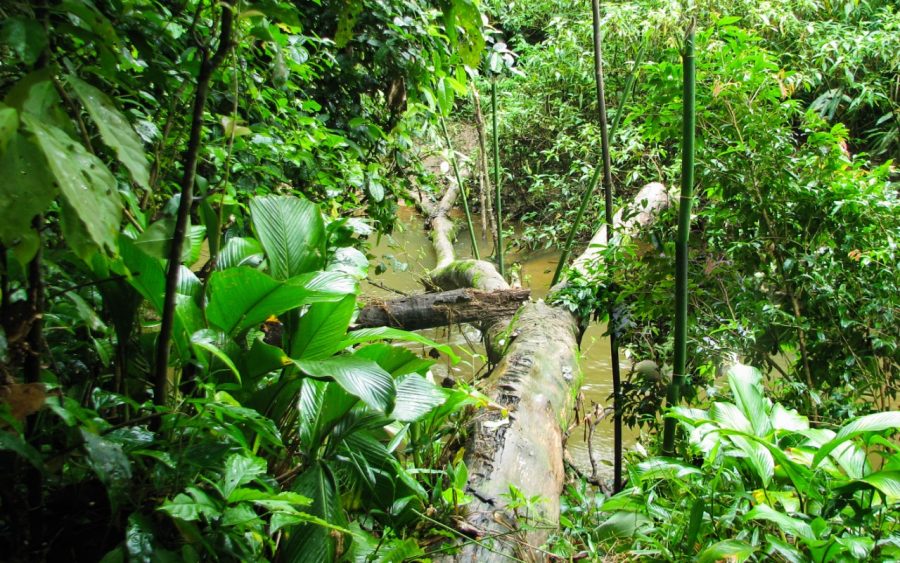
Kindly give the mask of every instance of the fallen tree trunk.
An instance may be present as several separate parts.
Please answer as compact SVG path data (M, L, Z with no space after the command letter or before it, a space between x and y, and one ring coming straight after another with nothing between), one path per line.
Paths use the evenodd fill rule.
M492 291L484 291L468 288L463 288L444 292L420 294L386 301L380 300L370 301L361 309L356 322L356 328L387 326L409 330L415 330L443 326L453 323L464 322L492 323L500 319L512 316L530 296L530 289L515 289Z
M474 499L467 507L466 528L477 530L478 542L463 544L456 555L445 557L445 561L470 562L508 561L510 556L535 561L545 559L539 549L559 519L559 499L564 486L563 435L571 397L580 386L579 347L582 328L580 320L567 311L540 302L526 304L508 324L496 322L484 331L487 351L498 361L487 381L486 393L506 411L484 411L475 420L464 458L469 471L467 491ZM451 185L437 205L419 202L428 217L439 265L430 273L431 282L445 290L467 286L485 290L507 289L508 285L488 261L454 260L452 243L453 227L447 214L455 201L455 186ZM632 204L615 215L616 237L632 236L651 223L655 212L669 205L669 197L662 185L655 183L642 188ZM530 512L531 524L543 524L524 531L503 495L509 495L511 485L525 498L540 497L543 501ZM582 274L589 275L588 264L602 259L604 226L574 265ZM564 280L554 288L554 293L566 287Z

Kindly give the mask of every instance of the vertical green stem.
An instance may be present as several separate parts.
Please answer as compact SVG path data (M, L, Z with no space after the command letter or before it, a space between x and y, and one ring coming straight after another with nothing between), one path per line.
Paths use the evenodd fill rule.
M584 193L574 221L568 234L550 286L555 285L559 282L562 272L566 265L577 234L581 227L583 216L600 182L603 168L598 166L595 171L588 188ZM634 62L633 66L627 78L623 93L614 119L609 131L609 139L614 137L630 97L639 67L642 62L648 43L647 36L645 36Z
M501 182L500 184L501 173L499 155L499 147L497 107L496 77L493 77L491 83L492 132L493 137L492 141L493 145L494 175L496 219L497 235L497 249L499 272L505 278L504 248L503 241Z
M600 24L600 11L599 0L592 0L593 32L594 64L596 92L601 138L601 149L605 206L606 242L607 247L613 235L613 185L611 171L610 140L606 107L602 46ZM609 332L610 338L614 417L614 491L620 491L622 482L622 425L621 402L621 381L618 357L617 330L614 314L614 300L612 296L608 304ZM614 269L614 264L610 262L606 264L609 270Z
M684 89L683 98L683 135L681 191L679 205L678 229L676 243L676 275L674 355L673 379L669 387L667 401L669 408L676 406L680 401L682 388L686 382L686 345L688 298L688 246L694 177L695 101L694 25L691 21L685 40L683 59ZM674 418L667 418L664 425L663 454L671 456L674 452L676 422Z
M473 253L475 259L480 260L480 256L469 206L465 187L462 180L456 155L453 148L443 115L439 116L439 122L443 136L449 152L449 156L457 184L459 188L464 210Z

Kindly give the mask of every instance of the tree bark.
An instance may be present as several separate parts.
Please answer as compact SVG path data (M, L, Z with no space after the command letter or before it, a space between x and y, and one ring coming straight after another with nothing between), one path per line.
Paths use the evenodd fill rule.
M466 528L477 530L478 542L460 546L458 554L437 560L463 562L506 562L511 557L534 561L546 559L538 547L545 542L559 518L559 499L564 486L563 434L571 396L580 386L579 348L582 326L581 321L566 310L539 301L523 306L508 323L496 321L484 330L487 353L498 362L488 378L485 393L504 410L486 410L477 416L467 443L465 460L470 474L466 491L474 500L467 505ZM453 226L447 215L456 197L452 184L439 203L419 202L428 219L439 264L430 274L431 283L446 290L468 286L487 291L509 288L490 262L454 259L452 242ZM633 236L652 222L655 212L669 205L669 196L661 184L653 183L641 189L634 203L616 213L614 245L618 237ZM522 529L516 511L508 508L509 487L514 485L524 498L540 497L544 500L529 511L529 523L544 524ZM607 240L604 226L574 266L589 275L588 263L602 261L602 248ZM557 292L566 286L564 281L553 288Z
M491 323L501 318L512 316L530 296L530 289L514 289L489 292L466 288L443 292L414 295L387 301L379 300L371 301L360 310L356 323L356 328L388 326L410 330L415 330L443 326L456 322L477 323L485 322Z

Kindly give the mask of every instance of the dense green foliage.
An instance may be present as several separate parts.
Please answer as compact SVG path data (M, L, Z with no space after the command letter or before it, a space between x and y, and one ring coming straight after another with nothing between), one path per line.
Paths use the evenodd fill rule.
M761 373L747 366L735 364L726 374L733 402L718 399L706 410L676 406L673 413L687 434L692 463L668 457L635 458L630 466L630 486L615 496L597 501L582 498L584 504L569 507L567 517L575 538L601 553L625 551L640 557L669 560L744 561L752 556L760 560L813 561L893 560L899 554L900 448L885 437L900 428L900 411L878 413L851 420L836 431L810 427L808 418L769 400L763 394ZM555 549L564 554L574 549L570 539L562 539Z
M496 0L236 0L228 2L129 0L6 2L0 9L0 511L0 554L13 561L62 560L89 561L404 561L430 558L444 539L473 533L459 524L472 498L461 446L470 412L489 400L464 381L438 387L417 348L456 359L451 348L417 334L387 328L353 330L371 236L392 231L398 202L410 189L434 183L422 162L428 146L450 148L445 122L467 113L471 86L490 93L493 162L501 272L510 212L522 226L518 247L561 245L600 160L589 3L552 0L513 3ZM900 460L896 446L900 307L898 177L893 159L900 155L900 10L883 0L717 0L701 3L643 0L600 6L616 207L650 180L679 186L683 129L682 44L688 20L696 19L696 172L688 249L687 405L662 403L672 370L677 207L669 209L636 240L619 240L585 276L573 274L558 301L582 318L605 317L629 360L652 360L660 369L633 371L624 383L624 420L645 430L654 449L664 415L678 421L681 433L673 456L632 455L627 489L606 500L582 482L570 487L560 531L545 548L561 556L817 561L899 557ZM584 239L612 209L598 196L588 200ZM717 368L737 357L764 370L736 367L726 374L733 398L726 402ZM531 504L512 484L507 500L515 513L531 514Z
M434 130L437 112L451 109L455 90L465 92L466 66L477 67L484 41L480 11L471 1L245 2L76 1L4 4L0 29L0 204L2 412L0 550L10 560L333 560L349 556L388 561L422 551L405 537L418 526L420 512L441 520L458 509L450 475L443 473L464 407L483 402L475 390L438 388L428 377L432 362L388 341L413 341L452 354L449 349L415 334L386 329L350 330L367 261L364 241L371 232L391 230L397 200L423 172L415 144Z
M706 384L722 354L737 353L752 362L783 373L778 395L824 419L887 408L896 397L899 356L894 336L898 310L896 235L900 222L891 156L897 154L898 93L893 84L900 68L895 44L892 55L883 49L899 36L888 38L879 30L896 28L900 16L892 6L875 3L796 6L792 3L719 2L697 10L697 197L691 247L691 317L688 355L697 384ZM534 245L557 242L599 157L599 135L591 99L589 16L586 6L564 9L554 3L537 3L503 15L526 76L504 81L508 152L521 172L509 182L527 225L525 235ZM605 66L612 113L625 112L613 142L613 170L618 188L629 194L650 180L678 186L682 117L680 53L684 19L679 4L632 3L605 5ZM630 356L672 366L672 309L675 210L656 226L649 241L616 247L616 272L599 272L565 299L573 309L605 311L603 287L618 287L616 321ZM641 423L655 420L660 404L659 381L631 381L629 419ZM615 99L643 42L647 47L629 106L618 109ZM847 99L823 112L823 96L839 85ZM848 72L835 73L850 58L860 80ZM825 48L825 33L844 33Z

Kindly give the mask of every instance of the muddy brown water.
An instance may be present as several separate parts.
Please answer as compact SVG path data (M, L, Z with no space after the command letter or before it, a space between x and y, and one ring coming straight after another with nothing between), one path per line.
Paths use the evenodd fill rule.
M422 226L422 219L413 209L404 207L398 211L398 224L393 234L372 242L369 275L369 283L363 283L362 292L364 296L390 299L399 295L379 286L408 293L423 292L423 287L419 280L436 265L430 238ZM609 397L612 392L611 359L608 338L604 336L605 329L602 325L592 324L583 336L581 365L583 374L582 390L588 407L592 401L605 405L611 404ZM484 370L484 351L478 330L468 325L419 331L424 335L452 347L462 361L451 367L445 357L440 362L457 378L468 380ZM547 293L559 256L556 250L530 252L524 251L507 257L507 263L521 263L522 286L532 289L532 299L543 298ZM598 468L604 478L612 478L613 426L610 419L598 425L593 438L594 455L599 464ZM581 428L576 428L568 439L567 448L575 464L586 474L590 474L591 468L587 448ZM466 228L460 228L455 248L458 257L472 257L469 237ZM490 240L484 240L477 218L476 223L476 236L482 258L490 257L493 249ZM623 440L625 449L632 447L638 438L638 432L625 427ZM375 273L379 264L385 269L382 273ZM621 367L624 375L628 367L624 363Z

